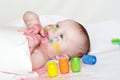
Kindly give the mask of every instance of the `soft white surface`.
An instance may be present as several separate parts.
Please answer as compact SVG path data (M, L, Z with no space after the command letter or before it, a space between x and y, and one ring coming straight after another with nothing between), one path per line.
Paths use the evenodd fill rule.
M120 46L116 45L112 45L111 40L114 38L120 38L120 20L113 20L111 21L107 21L94 24L85 24L85 26L88 31L90 37L91 43L91 50L90 54L92 54L96 56L97 58L97 64L93 66L86 65L85 68L83 65L83 74L81 73L85 77L80 76L79 79L77 77L77 80L79 80L82 77L83 79L81 80L119 80L120 78L119 73L120 75ZM88 78L85 78L86 77Z
M112 49L117 46L113 46L111 43L111 40L114 38L120 38L120 20L111 20L113 21L108 21L102 22L91 24L83 24L87 30L90 37L91 45L91 52L93 53L102 52L107 50L107 51Z
M17 30L21 29L17 27L0 27L0 73L1 71L6 72L21 73L26 73L32 70L31 67L30 55L27 41L25 37L22 33L18 32Z

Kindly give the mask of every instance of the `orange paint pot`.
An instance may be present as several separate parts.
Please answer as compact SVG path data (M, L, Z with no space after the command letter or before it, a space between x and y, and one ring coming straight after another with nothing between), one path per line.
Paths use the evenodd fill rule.
M59 60L59 64L60 72L63 74L69 73L69 60L66 58L61 59Z

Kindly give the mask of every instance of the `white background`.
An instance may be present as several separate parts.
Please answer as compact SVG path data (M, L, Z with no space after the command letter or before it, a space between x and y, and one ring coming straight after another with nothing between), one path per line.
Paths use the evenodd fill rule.
M82 23L94 23L109 20L113 20L120 19L120 5L120 0L0 0L0 25L3 25L11 21L21 18L25 11L26 11L30 10L35 12L39 14L40 15L56 15L60 16L74 19Z

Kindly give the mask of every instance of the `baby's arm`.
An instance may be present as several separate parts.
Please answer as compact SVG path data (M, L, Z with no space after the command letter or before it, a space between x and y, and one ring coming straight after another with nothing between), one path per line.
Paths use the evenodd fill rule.
M23 19L27 27L27 28L24 32L25 36L26 35L28 42L31 54L33 52L36 47L36 46L40 45L41 40L41 36L44 36L43 29L40 23L39 17L38 17L36 13L30 11L26 12L23 16Z
M31 58L32 66L33 70L35 70L40 68L45 65L45 64L47 61L48 60L44 58L46 57L41 53L40 48L41 47L37 47L34 51L32 55L31 53Z
M40 23L39 17L37 16L38 15L32 12L29 11L25 13L23 17L25 23L27 27L27 29L24 33L26 36L28 41L31 54L32 69L34 70L37 69L41 68L47 61L44 56L41 52L40 50L41 38L43 41L44 35L43 29Z

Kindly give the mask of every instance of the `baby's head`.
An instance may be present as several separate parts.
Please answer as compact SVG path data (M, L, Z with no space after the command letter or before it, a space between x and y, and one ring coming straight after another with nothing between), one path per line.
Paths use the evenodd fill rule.
M71 58L72 57L77 57L75 56L79 57L78 56L80 57L85 54L89 51L90 45L89 37L86 30L85 29L81 24L75 21L71 20L63 20L65 21L61 21L54 25L49 25L45 27L45 31L47 35L48 39L50 42L47 44L51 44L53 45L49 45L46 50L48 50L47 53L48 51L48 56L52 58L56 56L59 56L60 53L60 55L64 54Z

